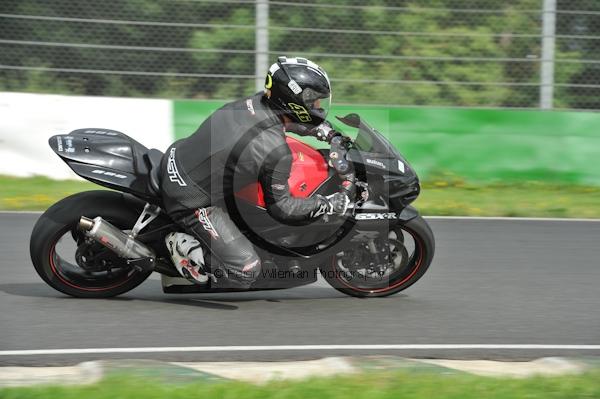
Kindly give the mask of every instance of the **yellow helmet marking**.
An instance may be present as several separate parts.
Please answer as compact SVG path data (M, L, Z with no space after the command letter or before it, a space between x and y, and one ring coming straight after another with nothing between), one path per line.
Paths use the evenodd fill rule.
M293 112L297 115L299 120L304 123L312 121L312 119L309 113L306 109L306 108L300 105L293 103L288 103L288 105Z
M273 85L273 82L271 74L269 73L267 76L265 86L266 89L271 89Z

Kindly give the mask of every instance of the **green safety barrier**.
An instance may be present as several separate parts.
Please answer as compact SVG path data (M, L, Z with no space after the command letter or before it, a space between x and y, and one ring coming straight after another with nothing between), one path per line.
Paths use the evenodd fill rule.
M600 113L586 112L554 112L531 110L502 110L423 108L386 108L374 106L361 106L339 105L332 110L333 115L343 115L354 112L360 114L367 122L387 136L415 168L422 178L432 178L449 174L475 181L538 181L600 185ZM205 118L222 105L224 101L205 101L183 100L174 102L174 131L177 138L185 137L194 132ZM335 125L348 133L352 133L352 129L338 123Z

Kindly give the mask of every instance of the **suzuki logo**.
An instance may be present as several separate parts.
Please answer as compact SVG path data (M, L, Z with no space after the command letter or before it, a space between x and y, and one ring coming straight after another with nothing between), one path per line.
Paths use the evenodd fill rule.
M366 162L369 164L377 166L383 169L386 169L386 167L384 163L380 161L372 159L366 159Z

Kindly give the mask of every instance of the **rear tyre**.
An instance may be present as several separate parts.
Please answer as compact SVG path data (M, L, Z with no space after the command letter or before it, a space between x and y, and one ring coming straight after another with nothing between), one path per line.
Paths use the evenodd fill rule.
M141 272L127 265L125 260L116 256L99 244L85 243L84 238L77 228L78 223L81 216L92 218L99 216L121 229L129 229L133 227L142 209L141 205L126 200L123 194L110 191L90 191L73 195L58 202L41 215L33 229L30 241L30 256L36 271L45 282L58 291L78 298L102 298L113 297L131 290L143 282L152 272ZM72 253L60 253L59 246L68 248L64 251Z
M435 242L433 234L428 224L422 217L418 216L403 225L390 226L388 240L381 240L378 247L382 250L379 256L383 260L380 265L373 266L373 255L369 253L367 244L357 246L342 253L335 254L328 264L321 269L321 274L330 285L339 291L351 296L360 297L382 297L392 295L409 287L418 281L427 270L433 259L435 248Z

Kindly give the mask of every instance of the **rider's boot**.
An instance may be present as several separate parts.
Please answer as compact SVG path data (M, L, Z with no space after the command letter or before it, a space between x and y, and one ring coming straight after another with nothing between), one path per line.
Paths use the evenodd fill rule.
M200 242L192 236L184 233L176 232L172 232L166 236L165 241L174 265L181 275L193 283L203 285L208 283L209 278L204 268L205 263L203 251Z

